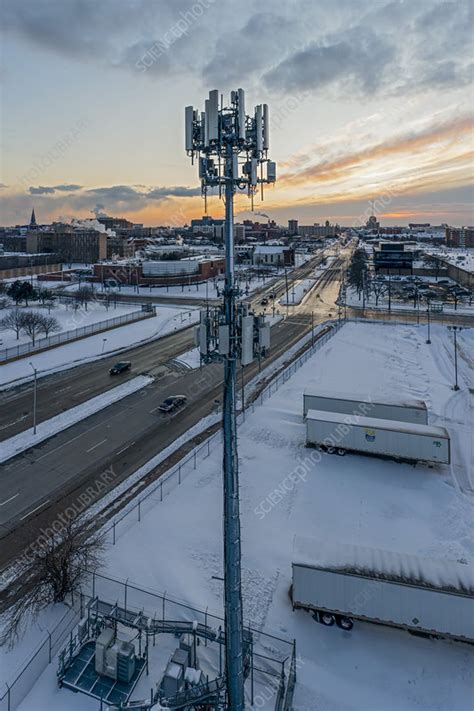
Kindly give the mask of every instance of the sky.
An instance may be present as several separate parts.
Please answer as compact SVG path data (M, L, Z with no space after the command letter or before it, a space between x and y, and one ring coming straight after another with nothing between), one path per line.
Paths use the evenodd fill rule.
M473 225L473 3L468 0L330 0L108 0L2 0L2 15L0 224L27 224L33 206L39 222L92 216L97 211L150 225L180 225L205 213L196 169L184 152L184 106L202 107L210 89L218 88L226 97L232 89L245 88L247 109L265 101L270 107L270 157L277 162L277 184L255 201L256 219L272 218L281 225L294 218L304 225L328 220L346 225L361 224L372 211L371 200L383 225L421 222ZM253 216L244 196L236 202L237 220ZM225 206L216 196L209 199L208 213L220 217Z

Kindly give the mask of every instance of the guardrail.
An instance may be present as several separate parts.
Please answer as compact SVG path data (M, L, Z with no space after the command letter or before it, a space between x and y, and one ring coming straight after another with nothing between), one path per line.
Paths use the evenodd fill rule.
M43 350L72 341L132 322L147 318L157 313L152 305L151 310L143 311L145 310L136 311L118 316L81 327L36 340L35 344L31 343L20 344L0 351L0 362L5 362L25 355Z

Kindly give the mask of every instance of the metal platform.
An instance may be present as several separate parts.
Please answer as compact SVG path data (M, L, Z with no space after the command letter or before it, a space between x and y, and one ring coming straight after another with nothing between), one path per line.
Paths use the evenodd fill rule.
M79 651L72 658L67 669L61 679L62 685L76 692L82 692L92 697L118 706L128 701L145 667L146 662L144 658L136 657L136 665L135 672L129 683L121 682L98 674L95 670L95 640L90 640L83 644Z

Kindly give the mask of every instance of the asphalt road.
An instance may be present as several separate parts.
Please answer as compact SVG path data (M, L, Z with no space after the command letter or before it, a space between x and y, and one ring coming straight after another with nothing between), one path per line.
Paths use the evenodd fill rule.
M116 473L114 485L170 444L202 418L220 406L222 379L222 364L212 364L203 367L202 371L180 371L169 370L160 378L142 390L129 396L19 455L1 465L0 536L33 516L43 508L57 502L68 490L77 488L78 484L96 480L103 471L111 467ZM296 315L274 326L272 330L272 359L280 356L310 328L309 317ZM189 397L185 408L171 415L162 415L158 410L159 403L168 395L180 393ZM258 363L246 368L246 381L254 376L258 369Z
M140 374L147 373L159 379L168 373L167 364L173 366L171 361L194 345L194 329L190 327L146 344L133 347L120 353L63 371L39 378L37 386L37 422L39 423L86 401ZM31 427L33 416L33 385L31 381L21 386L0 392L0 441L13 436ZM281 277L271 284L264 287L250 300L253 307L258 311L262 310L260 302L268 293L275 293L277 297L285 292L285 278ZM322 258L319 254L315 259L290 273L288 282L302 278L311 272ZM132 371L115 378L109 375L109 368L119 360L130 360L132 364ZM272 311L267 307L267 313Z
M41 413L46 417L77 404L134 375L145 372L151 373L156 378L150 385L0 465L1 488L0 501L0 536L1 540L0 565L4 565L60 513L71 499L78 496L99 479L103 471L114 472L106 488L111 489L187 431L195 424L220 406L223 369L221 364L212 364L193 371L176 368L172 359L192 346L192 330L189 329L149 344L132 349L125 356L133 362L132 374L119 379L108 376L108 368L117 357L87 364L39 381L38 404L43 400ZM324 274L299 306L291 307L286 319L272 327L272 346L267 362L283 354L315 324L327 318L330 309L334 312L333 295L337 294L339 269L337 265ZM8 409L7 419L15 420L31 398L31 386L2 394ZM170 416L162 416L156 408L166 396L178 393L188 395L186 408ZM245 369L245 381L250 380L258 371L258 362ZM281 283L268 287L268 292L282 293L286 287L284 278ZM314 268L314 263L299 271L299 278L305 277ZM254 299L261 301L262 293Z

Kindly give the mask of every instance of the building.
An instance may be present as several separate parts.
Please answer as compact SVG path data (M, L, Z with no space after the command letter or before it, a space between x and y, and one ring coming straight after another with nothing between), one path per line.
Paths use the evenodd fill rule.
M317 223L312 224L314 225L300 225L298 228L298 235L303 237L322 238L331 237L335 237L337 233L336 225L331 225L327 220L324 226Z
M67 224L53 223L52 227L26 232L26 251L31 254L38 253L56 253L61 261L68 263L76 262L90 264L106 258L107 252L107 234L91 229L79 229Z
M416 253L412 246L402 242L396 242L380 242L379 245L374 247L373 252L373 262L375 271L386 274L395 274L399 275L408 274L413 274L413 265Z
M288 219L288 232L289 236L294 236L298 235L298 220L294 219L290 219L289 221Z
M456 228L446 227L446 240L447 246L451 247L470 248L474 248L474 227L468 227Z
M128 229L132 229L135 225L131 222L123 218L119 218L111 217L105 215L97 217L97 221L102 224L106 230ZM143 227L143 225L137 225L137 227Z
M253 255L253 263L256 265L263 265L276 267L283 266L290 266L294 265L294 251L292 248L284 246L275 246L257 245L254 250Z
M136 284L145 286L154 285L158 286L191 284L205 281L224 273L225 261L222 257L211 258L201 257L191 257L178 260L145 261L119 260L112 262L103 262L94 265L94 276L96 281L132 285Z
M53 272L61 271L62 265L55 254L40 254L14 253L5 252L0 254L0 279L8 279L43 274Z

